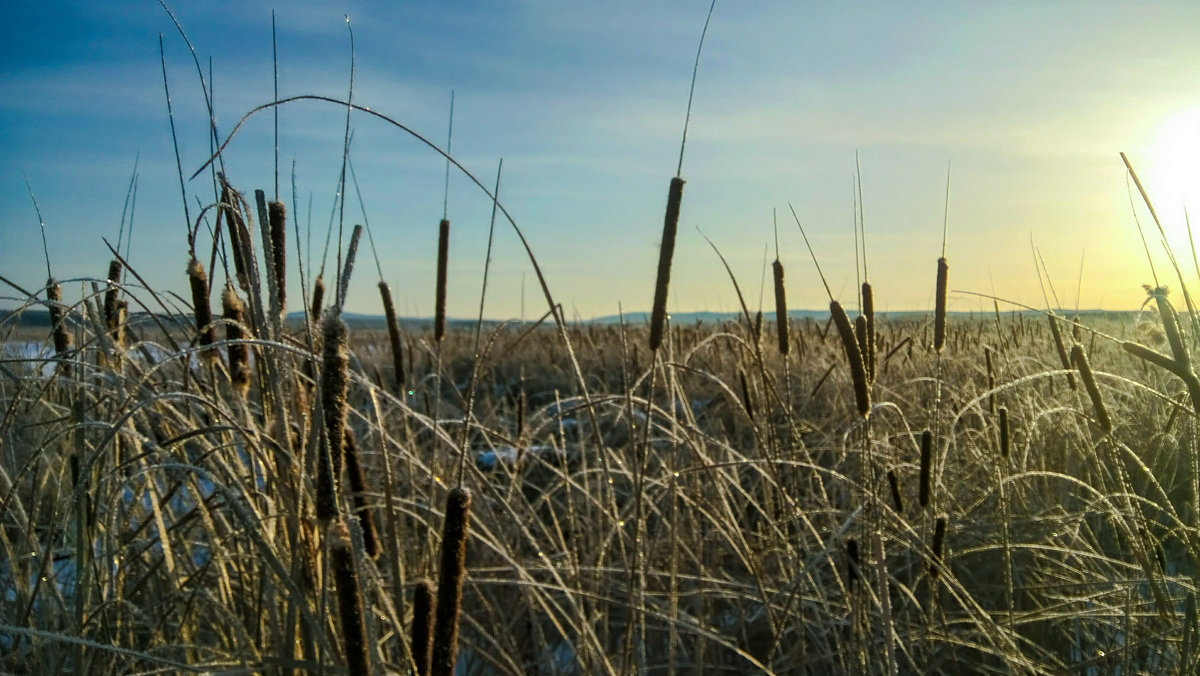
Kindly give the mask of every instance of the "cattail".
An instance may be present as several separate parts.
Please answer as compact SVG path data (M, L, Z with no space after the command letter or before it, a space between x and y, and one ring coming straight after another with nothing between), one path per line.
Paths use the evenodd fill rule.
M362 533L364 550L372 559L377 558L380 553L377 532L366 503L366 494L367 488L365 474L357 446L356 437L352 429L346 427L344 431L344 452L347 472L352 493L353 511L359 522Z
M789 352L790 343L789 339L787 307L784 282L784 267L778 258L772 263L773 271L776 313L778 349L781 355L786 356Z
M864 315L860 314L856 318L854 322L854 328L855 338L860 350L860 354L864 361L864 371L869 384L871 381L870 370L866 367L866 363L868 352L868 328L867 321Z
M125 300L118 300L116 304L116 317L114 343L119 347L123 347L126 343L127 338L128 316L128 302Z
M227 320L225 335L227 341L242 341L245 337L244 325L245 315L245 307L231 284L227 283L222 296L223 317ZM250 384L249 347L243 343L231 342L228 347L229 369L231 382L237 392L244 396L248 393Z
M286 314L286 206L280 201L271 201L268 206L271 247L279 306L282 313Z
M337 484L341 472L347 408L349 358L347 349L348 329L339 313L332 313L323 321L323 359L321 373L321 403L326 435L326 453L319 454L318 460L316 509L318 518L322 520L332 520L338 515Z
M761 310L756 312L752 330L754 341L757 346L761 341L763 316Z
M945 345L946 331L947 298L948 284L948 263L946 257L940 257L937 262L936 296L935 305L934 350L939 353Z
M339 522L333 526L329 532L331 539L330 553L347 662L347 671L351 674L370 674L371 670L366 633L365 616L359 578L356 568L349 532L345 524Z
M853 538L849 538L845 542L847 558L847 577L848 585L852 588L857 584L859 577L860 558L857 540Z
M1000 407L999 412L1000 455L1006 459L1010 453L1010 446L1011 442L1009 416L1007 407Z
M755 415L750 394L747 378L744 370L739 368L739 377L743 401L747 416L752 422L755 418Z
M991 348L985 346L984 350L987 374L988 402L989 413L994 413L995 409L995 396L992 392L995 388L995 376Z
M862 345L864 361L868 382L874 382L876 378L876 328L873 295L873 290L869 282L862 282L862 314L865 318L866 324L866 339Z
M856 337L847 315L838 301L831 301L830 305L831 317L836 325L849 363L858 412L864 417L869 414L871 405L869 389L862 357Z
M247 254L247 247L251 246L250 235L241 211L241 207L239 203L240 195L226 183L222 176L222 191L220 199L220 213L224 214L227 232L235 268L238 285L243 291L250 293L250 288L248 270L250 259Z
M108 273L108 284L104 299L104 319L111 338L119 344L118 335L120 326L117 306L120 280L123 266L119 260L115 259L110 262Z
M439 231L437 265L437 279L435 303L435 321L434 328L435 340L440 341L444 338L446 331L446 309L447 275L450 222L446 219L442 219L439 224Z
M888 470L887 477L896 512L903 515L904 510L898 478L894 468Z
M933 443L932 431L925 429L922 433L921 440L921 456L919 480L919 503L922 508L929 506L931 494L932 459Z
M945 540L947 521L947 517L943 515L937 518L931 547L932 551L932 559L930 563L930 576L935 579L938 577L942 560Z
M323 281L323 275L319 274L314 283L311 303L309 312L310 320L315 324L319 319L322 307L325 290L325 285Z
M390 288L386 282L380 280L379 288L383 303L387 325L394 368L394 382L397 394L402 394L403 385L405 380L405 374L399 325Z
M1167 300L1164 293L1159 293L1155 295L1163 326L1163 330L1167 337L1174 359L1185 369L1191 370L1190 355L1182 338L1175 310Z
M666 317L666 307L672 261L680 209L684 180L677 176L671 179L662 237L651 320L650 347L652 351L657 351L662 342Z
M1071 349L1071 360L1079 371L1081 379L1095 409L1097 422L1104 431L1111 434L1113 426L1105 404L1102 398L1085 352L1080 344L1076 343Z
M197 344L202 347L211 345L215 339L215 328L212 323L212 314L208 292L208 281L203 265L192 255L188 263L187 270L192 298L196 325L198 333ZM216 355L209 350L202 350L201 355L211 361Z
M431 675L436 676L453 676L455 668L463 579L465 572L466 542L470 515L471 493L469 489L459 486L451 490L448 496L441 546L440 565L433 639Z
M53 278L48 278L46 288L49 312L52 326L52 335L57 359L65 360L72 347L72 335L67 331L66 322L66 309L62 302L62 287ZM60 372L65 376L70 376L70 365L65 361L61 361L59 367Z
M431 582L427 580L421 580L415 585L413 593L413 620L411 628L412 652L417 676L429 676L431 671L432 651L432 635L434 624L434 594Z
M1065 346L1057 318L1053 313L1049 313L1048 316L1051 332L1063 369L1069 369L1073 368ZM1068 386L1073 390L1077 388L1075 380L1071 373L1067 373Z

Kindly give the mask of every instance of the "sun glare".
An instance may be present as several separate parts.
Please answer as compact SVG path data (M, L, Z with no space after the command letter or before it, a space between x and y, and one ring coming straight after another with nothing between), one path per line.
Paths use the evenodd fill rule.
M1182 208L1186 207L1189 215L1200 214L1200 106L1196 106L1170 118L1163 124L1152 147L1149 164L1143 177L1144 184L1161 218L1165 221L1179 221L1182 225Z

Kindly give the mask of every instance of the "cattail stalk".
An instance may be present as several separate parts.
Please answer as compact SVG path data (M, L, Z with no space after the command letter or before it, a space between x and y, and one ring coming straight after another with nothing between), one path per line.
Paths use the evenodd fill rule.
M1071 360L1078 370L1082 381L1095 410L1097 423L1107 433L1111 434L1113 429L1112 422L1096 382L1094 375L1082 346L1076 342L1071 351Z
M439 578L433 638L431 675L436 676L453 676L455 669L463 579L465 574L466 543L470 516L471 493L469 489L459 486L451 490L448 496L441 547Z
M326 436L326 453L319 454L317 472L316 516L321 520L334 520L338 513L337 488L342 466L347 406L349 358L347 349L348 329L339 313L332 313L323 322L323 360L321 374L321 403Z
M446 332L446 307L448 255L450 223L447 219L442 219L439 224L438 252L437 257L437 279L435 301L435 317L434 330L435 340L442 341Z
M940 257L937 262L936 294L935 307L934 348L936 352L941 352L945 344L948 282L948 263L946 257Z
M330 529L331 544L330 553L345 649L347 671L351 674L371 674L371 665L368 648L363 600L349 532L345 524L339 522Z
M845 311L837 301L831 301L830 306L831 315L836 326L846 355L849 363L858 412L862 417L869 415L871 406L869 389L862 356L855 333Z
M210 346L215 341L215 327L212 322L212 314L210 302L207 276L203 265L192 255L189 260L187 270L192 298L195 320L198 333L197 344L202 347ZM200 355L211 362L217 356L210 350L202 350Z
M923 509L930 504L931 492L933 439L932 432L926 428L922 433L921 440L921 457L919 479L919 504Z
M396 314L393 300L389 285L381 280L378 285L382 299L388 331L394 369L394 380L395 390L398 395L402 395L402 391L405 380L405 374L399 324Z
M232 285L227 283L222 296L223 317L227 320L225 338L229 341L240 341L244 339L245 306L238 296ZM244 397L248 393L251 375L249 363L249 347L242 342L231 342L228 346L229 369L231 382L235 390Z
M666 315L666 310L671 268L678 224L684 180L677 176L671 179L660 250L651 320L650 347L652 351L657 351L661 345L664 334Z
M790 343L789 339L787 306L784 281L784 267L778 258L772 263L773 271L776 313L778 349L781 355L785 356L789 354Z
M344 453L350 487L352 492L353 512L359 522L362 532L364 552L373 559L377 558L380 552L378 537L366 500L366 493L367 489L366 478L355 435L352 429L346 427L344 431Z
M66 309L62 302L62 288L52 276L47 282L46 289L50 319L51 319L53 341L57 358L62 360L59 365L59 371L65 376L69 376L71 371L69 364L66 360L71 349L73 340L66 326Z
M286 316L286 207L282 201L271 201L268 206L271 245L274 268L273 272L275 280L281 317Z
M419 676L429 676L431 672L432 652L432 634L435 620L434 616L435 610L433 587L431 581L422 579L414 586L413 597L413 621L411 627L411 636L413 659L415 663L415 673Z

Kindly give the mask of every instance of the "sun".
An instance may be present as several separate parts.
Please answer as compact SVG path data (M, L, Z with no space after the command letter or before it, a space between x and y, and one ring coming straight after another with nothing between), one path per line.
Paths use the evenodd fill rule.
M1173 220L1177 217L1182 223L1182 209L1186 208L1189 215L1200 214L1200 106L1195 106L1173 116L1166 120L1160 129L1150 152L1149 164L1143 176L1143 182L1160 216L1167 220Z

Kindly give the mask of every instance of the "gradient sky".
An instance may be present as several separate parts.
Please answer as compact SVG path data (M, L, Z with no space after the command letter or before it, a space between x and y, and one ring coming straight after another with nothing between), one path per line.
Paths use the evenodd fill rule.
M1141 173L1175 245L1186 246L1182 204L1200 185L1200 3L810 3L718 2L702 55L682 176L686 181L669 306L674 311L737 309L736 293L701 230L727 258L750 304L758 306L766 246L773 260L772 209L779 210L779 241L792 309L824 307L828 302L787 206L790 201L807 229L834 294L853 307L855 281L852 194L856 150L861 160L868 261L879 309L930 309L941 242L947 161L952 161L948 250L952 286L1044 307L1030 243L1040 247L1062 307L1138 308L1151 275L1133 215L1147 227L1161 281L1172 286L1157 235L1140 200L1132 210L1121 150ZM318 94L345 99L349 72L348 13L358 58L353 98L444 145L451 89L456 93L453 155L490 187L502 157L501 199L520 225L568 318L650 310L668 181L675 173L693 60L708 1L321 2L277 5L279 95ZM162 34L184 174L195 172L209 156L206 115L196 67L170 19L157 2L88 2L9 3L0 39L0 274L33 290L46 276L37 221L22 175L27 175L44 215L54 275L60 279L103 276L110 256L100 237L116 242L135 157L141 162L130 261L157 290L185 293L185 224L158 54ZM436 154L395 128L356 112L352 156L382 269L405 316L432 314L437 226L442 211L444 163ZM222 139L249 109L272 100L271 3L175 2L173 7L206 70L211 59L217 123ZM341 165L345 107L302 101L280 108L280 195L292 208L292 162L302 228L311 234L311 269L318 268ZM450 179L451 253L449 315L464 318L477 314L491 202L457 172ZM532 269L509 225L498 222L486 314L500 319L519 316L536 317L545 309ZM272 117L268 111L248 120L224 157L230 180L250 197L258 187L273 195ZM377 273L365 241L347 303L349 311L378 313ZM206 173L187 185L190 214L214 200ZM344 217L347 230L363 216L351 187ZM957 294L951 309L991 308L991 303ZM289 271L296 270L296 242L289 242ZM19 305L6 287L0 307ZM1197 275L1181 250L1190 287Z

